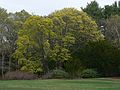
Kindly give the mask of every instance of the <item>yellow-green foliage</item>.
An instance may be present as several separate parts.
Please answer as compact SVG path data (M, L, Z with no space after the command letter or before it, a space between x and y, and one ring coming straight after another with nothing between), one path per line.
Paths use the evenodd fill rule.
M71 51L73 48L73 52L75 50L73 47L74 45L81 46L82 46L83 42L84 44L90 41L96 41L103 40L104 38L102 34L97 30L97 26L95 22L85 13L72 8L65 8L65 9L57 11L51 14L47 17L33 16L29 17L25 22L22 29L19 31L18 36L17 44L17 48L13 56L14 56L15 59L18 60L20 67L21 65L21 70L23 70L33 72L42 71L42 68L48 68L47 65L47 63L49 59L54 60L58 63L60 64L61 62L64 63L64 61L69 60L70 60L71 56Z

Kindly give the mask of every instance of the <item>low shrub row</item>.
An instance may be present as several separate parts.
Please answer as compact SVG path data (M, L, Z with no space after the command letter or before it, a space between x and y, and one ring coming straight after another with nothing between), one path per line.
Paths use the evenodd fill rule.
M52 71L51 71L45 74L45 76L44 74L42 78L45 79L56 79L69 78L69 74L63 70L57 69Z
M55 79L68 78L72 78L70 74L62 70L56 69L58 70L53 70L53 71L46 73L48 74L43 75L43 77L41 78L48 79ZM98 72L93 69L86 69L80 72L78 77L81 78L95 78L99 77L99 74L97 73Z
M18 71L14 71L12 72L7 72L5 75L4 79L9 80L28 80L37 79L38 78L37 75L36 75L32 73L24 72Z
M100 75L97 73L98 72L93 69L86 69L82 71L81 74L81 78L96 78Z
M29 80L38 79L38 76L35 74L26 72L18 71L14 71L10 72L7 72L4 77L5 80ZM57 69L55 70L53 70L47 73L40 78L44 79L66 79L71 78L71 75L63 70ZM81 72L79 77L82 78L94 78L98 77L98 73L94 70L92 69L86 69Z

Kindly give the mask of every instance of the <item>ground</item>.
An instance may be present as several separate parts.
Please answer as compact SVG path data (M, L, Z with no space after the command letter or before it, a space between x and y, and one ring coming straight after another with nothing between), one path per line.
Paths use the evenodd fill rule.
M120 79L82 79L78 80L18 80L0 81L0 90L120 90Z

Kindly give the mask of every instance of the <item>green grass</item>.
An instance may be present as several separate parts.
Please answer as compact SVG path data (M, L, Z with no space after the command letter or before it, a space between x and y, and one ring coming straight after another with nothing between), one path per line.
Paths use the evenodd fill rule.
M18 80L0 81L0 90L120 90L120 80L114 79L81 79L79 80Z

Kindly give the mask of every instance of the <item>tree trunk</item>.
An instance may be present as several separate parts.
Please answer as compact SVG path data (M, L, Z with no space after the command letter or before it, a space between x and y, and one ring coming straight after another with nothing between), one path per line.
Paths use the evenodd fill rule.
M11 57L9 55L9 73L11 70Z
M118 29L119 28L115 27L115 30L117 34L118 40L118 46L120 46L120 35L118 31Z
M5 57L3 51L2 53L2 80L4 77L4 61Z

